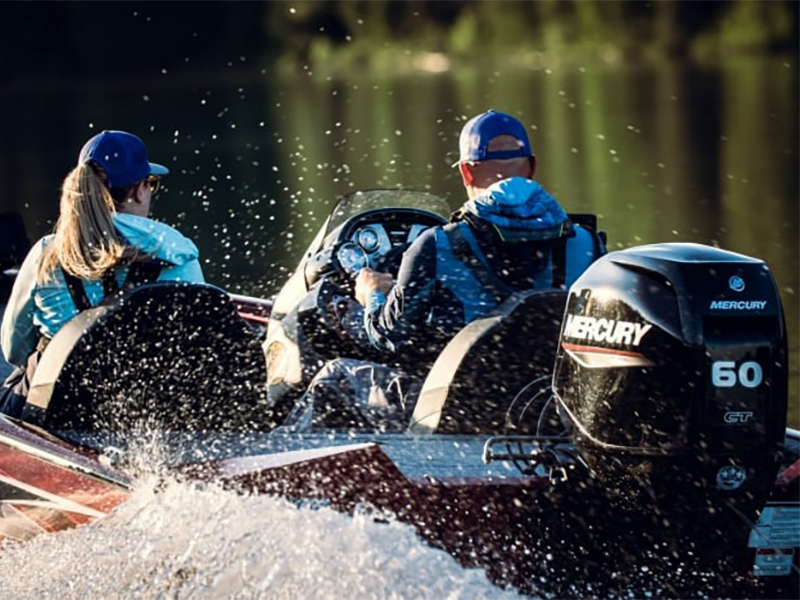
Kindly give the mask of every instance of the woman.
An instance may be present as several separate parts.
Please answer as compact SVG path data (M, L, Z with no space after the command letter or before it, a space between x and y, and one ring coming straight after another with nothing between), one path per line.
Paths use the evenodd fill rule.
M59 217L54 233L39 240L29 252L16 279L0 328L0 342L5 359L16 367L0 389L0 411L16 417L22 412L30 381L44 347L61 328L81 311L101 303L105 297L124 288L155 280L204 282L196 245L172 227L148 218L151 201L168 169L148 161L145 145L137 136L121 131L104 131L89 140L81 150L77 166L66 176L62 188Z

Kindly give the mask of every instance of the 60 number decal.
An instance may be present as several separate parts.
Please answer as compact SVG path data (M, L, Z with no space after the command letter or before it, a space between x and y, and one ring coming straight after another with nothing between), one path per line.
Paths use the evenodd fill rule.
M759 386L763 379L763 371L761 366L757 363L753 361L744 362L737 369L735 361L717 361L712 364L712 384L716 387L733 387L738 384L746 388L755 388Z

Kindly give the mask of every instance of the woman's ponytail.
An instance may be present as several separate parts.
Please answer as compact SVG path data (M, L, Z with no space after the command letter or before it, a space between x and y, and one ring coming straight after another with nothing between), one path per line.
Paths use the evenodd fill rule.
M60 203L60 212L53 241L46 247L39 271L39 280L44 281L52 277L53 269L58 266L79 279L90 280L100 279L107 270L123 262L130 262L137 257L138 251L127 243L114 228L113 216L116 211L115 201L103 182L104 173L96 166L89 164L80 164L69 173L63 182Z

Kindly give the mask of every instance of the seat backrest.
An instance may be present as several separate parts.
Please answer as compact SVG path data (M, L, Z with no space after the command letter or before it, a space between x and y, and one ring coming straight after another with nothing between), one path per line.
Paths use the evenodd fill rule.
M453 338L438 357L427 377L414 410L409 432L414 434L447 433L481 434L530 433L519 429L519 404L538 392L549 393L552 372L567 295L567 290L542 290L516 295L499 307L496 314L470 323Z
M238 315L228 295L222 290L211 285L168 282L145 284L124 295L112 297L100 306L84 311L62 328L45 349L33 378L23 417L51 430L88 432L151 429L164 431L267 430L274 426L266 409L266 365L257 332Z

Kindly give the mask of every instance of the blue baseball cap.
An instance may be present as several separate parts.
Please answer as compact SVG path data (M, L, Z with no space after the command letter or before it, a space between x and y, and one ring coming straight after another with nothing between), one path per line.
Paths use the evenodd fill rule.
M462 129L459 140L460 158L453 166L463 162L477 162L481 161L533 156L526 130L522 123L512 116L492 109L469 120ZM520 144L519 149L488 151L488 144L499 135L508 135L516 139Z
M145 145L139 137L123 131L104 130L87 141L79 154L79 164L94 162L103 168L107 176L106 184L108 188L130 185L143 180L152 175L160 176L168 174L169 170L164 166L149 162Z

